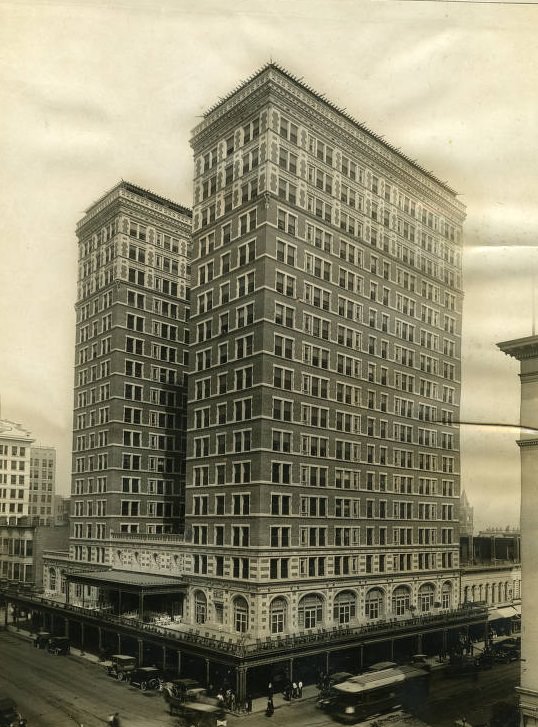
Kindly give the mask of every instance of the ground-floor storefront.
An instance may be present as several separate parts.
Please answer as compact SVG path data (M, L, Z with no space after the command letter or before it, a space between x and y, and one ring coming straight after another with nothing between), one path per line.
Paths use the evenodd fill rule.
M32 594L8 590L3 593L6 602L5 621L34 631L45 630L55 635L68 636L75 648L104 657L111 654L127 654L136 657L139 665L157 665L167 672L196 679L207 687L233 689L240 700L248 693L255 695L264 694L270 681L277 690L288 681L301 681L305 684L317 683L321 675L338 671L358 672L378 661L405 662L412 654L443 655L460 650L464 644L475 639L483 639L487 631L487 610L481 607L461 608L441 614L373 625L359 628L342 628L328 632L321 630L250 642L233 639L176 625L158 625L67 603L60 603ZM140 592L130 596L140 599Z

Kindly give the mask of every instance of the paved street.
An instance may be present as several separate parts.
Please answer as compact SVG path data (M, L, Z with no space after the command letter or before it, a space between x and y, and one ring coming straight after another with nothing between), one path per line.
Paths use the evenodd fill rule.
M118 682L105 675L96 664L77 656L55 657L33 647L29 641L14 633L0 632L0 692L13 697L28 720L29 727L102 727L111 711L118 711L122 718L122 727L176 727L179 721L166 712L164 700L158 693L142 693L137 689ZM433 727L453 727L455 720L464 716L472 726L486 723L491 705L499 701L515 701L514 689L519 679L519 661L508 664L497 664L492 670L482 672L476 682L463 678L445 678L442 672L434 673L429 700L418 712L418 716ZM305 700L284 704L279 696L275 697L276 711L270 721L263 712L264 700L255 700L255 713L248 716L233 716L228 718L228 727L256 727L271 724L287 727L333 727L337 724L327 715L316 708L313 688L307 688ZM417 727L417 720L399 719L392 717L376 721L385 727Z

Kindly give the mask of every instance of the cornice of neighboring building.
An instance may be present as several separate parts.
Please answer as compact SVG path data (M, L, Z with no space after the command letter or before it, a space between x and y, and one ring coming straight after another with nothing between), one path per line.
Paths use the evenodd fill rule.
M454 189L382 137L357 120L346 111L327 99L281 66L271 61L265 65L206 111L204 118L192 131L191 146L196 137L200 136L219 119L232 112L254 94L265 86L271 86L288 92L310 109L318 123L323 120L332 123L342 132L346 132L363 145L366 149L370 149L387 163L397 168L399 172L411 177L431 193L436 195L451 206L462 222L465 217L465 205L457 199L457 193Z
M498 343L497 347L504 353L515 358L520 361L534 358L538 358L538 336L535 335L518 339L514 339L509 341Z
M113 202L121 200L127 200L151 208L153 212L183 223L190 229L192 217L192 210L169 199L125 180L121 180L86 209L84 216L77 224L76 228L77 234L104 210L108 209Z
M24 441L25 444L30 444L36 440L31 436L31 432L23 427L19 424L8 420L2 419L0 422L0 438L13 440Z

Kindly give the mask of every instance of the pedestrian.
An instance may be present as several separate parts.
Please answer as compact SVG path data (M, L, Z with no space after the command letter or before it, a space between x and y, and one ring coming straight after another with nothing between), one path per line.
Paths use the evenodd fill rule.
M298 683L298 697L300 698L302 697L303 689L303 684L301 680Z
M291 682L287 682L285 687L284 690L284 699L287 701L291 701L292 691L292 687Z
M272 682L269 682L268 687L268 697L271 701L272 700L273 694L273 687Z
M219 707L223 707L224 705L224 695L222 694L222 690L219 690L219 691L216 698L217 698L217 703Z
M253 698L251 693L248 693L246 697L246 712L250 714L252 712L252 708Z
M234 691L232 689L230 696L230 709L231 711L235 711L236 705L236 696Z
M297 698L298 696L298 687L296 682L293 682L292 687L292 696L293 698Z
M273 715L274 711L274 707L273 702L271 697L270 699L268 699L266 711L266 716L270 717Z

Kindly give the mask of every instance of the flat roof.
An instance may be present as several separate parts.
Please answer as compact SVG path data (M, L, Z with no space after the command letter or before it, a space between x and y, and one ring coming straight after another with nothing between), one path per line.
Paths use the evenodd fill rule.
M84 571L65 574L69 580L80 581L97 585L105 585L128 586L139 588L173 588L186 587L185 582L181 579L168 576L163 576L154 574L110 569L103 571Z
M149 190L123 179L102 195L85 210L85 214L88 214L92 209L106 198L110 194L117 189L122 188L139 196L168 208L192 218L192 210L189 208Z

